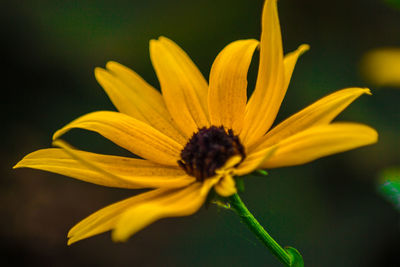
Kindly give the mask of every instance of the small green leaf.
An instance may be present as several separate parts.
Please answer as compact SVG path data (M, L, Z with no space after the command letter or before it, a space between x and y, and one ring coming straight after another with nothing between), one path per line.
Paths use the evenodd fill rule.
M217 206L220 208L232 210L228 200L224 197L222 197L216 193L214 189L211 189L209 193L206 200L205 205L206 208L210 208L208 207L212 204L218 205Z
M386 169L381 173L379 181L378 192L385 198L394 205L397 210L400 211L400 168L388 168L390 169Z
M292 247L285 247L286 252L290 255L291 258L291 262L290 267L304 267L304 262L302 257L298 250Z
M268 174L269 173L265 170L259 169L260 170L256 170L250 174L252 175L261 176L259 175L263 176L267 176Z
M257 170L257 172L265 176L269 175L267 174L269 173L265 170L259 169L261 170Z

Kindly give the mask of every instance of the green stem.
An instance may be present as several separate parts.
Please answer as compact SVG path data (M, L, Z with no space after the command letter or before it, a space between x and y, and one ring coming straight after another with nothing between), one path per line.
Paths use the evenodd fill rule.
M260 240L284 265L289 266L301 266L303 265L296 265L300 263L300 262L294 262L299 260L297 256L300 255L301 263L302 263L302 259L300 254L294 249L290 247L287 251L279 245L267 232L250 212L240 198L238 194L234 194L227 199L229 202L232 209L240 216L242 220L247 226ZM299 255L292 255L297 252Z

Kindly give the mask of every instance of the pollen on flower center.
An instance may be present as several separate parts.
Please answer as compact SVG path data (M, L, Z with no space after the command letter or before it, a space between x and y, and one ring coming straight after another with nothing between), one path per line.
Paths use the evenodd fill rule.
M216 170L224 165L229 158L235 155L241 155L243 160L245 156L244 147L240 142L238 136L234 135L233 131L230 128L227 132L223 127L212 126L208 128L202 128L190 138L187 144L181 152L181 159L178 163L188 174L195 177L199 181L204 181L205 179L214 175Z

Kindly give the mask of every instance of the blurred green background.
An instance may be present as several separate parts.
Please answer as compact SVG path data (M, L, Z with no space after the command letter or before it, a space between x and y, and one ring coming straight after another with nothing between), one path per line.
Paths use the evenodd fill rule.
M0 231L0 253L2 265L59 266L281 266L278 262L239 221L235 214L212 206L189 217L162 220L145 229L123 244L112 243L108 232L67 247L66 233L74 224L100 208L136 193L131 191L105 188L49 173L27 169L11 170L12 166L29 152L51 146L51 133L77 117L95 110L114 110L113 106L94 78L93 68L104 65L109 60L114 60L133 68L151 84L159 88L148 54L148 41L161 35L171 38L186 50L207 78L213 60L219 51L231 41L244 38L259 38L262 1L219 0L187 1L170 0L124 1L38 1L7 1L2 4L0 23L2 53L2 131L0 204L2 217ZM382 46L400 46L400 11L380 0L329 1L307 0L279 0L279 10L285 53L294 50L301 43L309 43L312 49L300 58L277 120L281 120L323 96L341 88L353 86L370 86L374 96L363 96L348 108L338 119L366 123L377 129L381 137L378 144L318 160L303 166L271 170L269 177L253 177L247 180L243 200L280 244L296 247L302 254L307 266L397 266L400 240L399 213L376 192L376 179L381 169L400 164L400 125L400 88L374 88L361 77L358 70L361 56L370 49ZM94 134L75 130L65 138L79 149L123 155L127 153ZM249 78L250 87L254 84L258 58L256 55Z

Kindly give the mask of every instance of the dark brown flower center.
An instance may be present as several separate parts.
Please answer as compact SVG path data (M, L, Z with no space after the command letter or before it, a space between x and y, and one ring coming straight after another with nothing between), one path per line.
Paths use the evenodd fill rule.
M230 129L226 132L222 126L218 127L212 126L208 128L205 127L201 129L191 137L181 153L181 159L178 163L188 174L195 177L199 181L204 181L205 179L214 175L216 170L224 165L228 159L234 155L241 155L243 160L245 156L244 148L240 142L238 136L234 135L233 131Z

